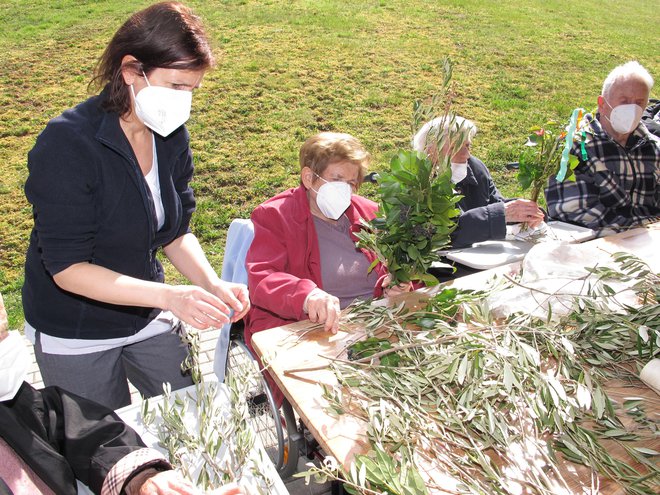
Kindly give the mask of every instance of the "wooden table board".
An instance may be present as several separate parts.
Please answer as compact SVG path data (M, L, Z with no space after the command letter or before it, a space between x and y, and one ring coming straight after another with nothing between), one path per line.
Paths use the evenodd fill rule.
M326 368L329 359L340 356L346 346L364 335L359 329L341 330L335 335L328 334L320 328L315 328L308 320L253 334L252 342L257 352L269 364L272 376L323 449L345 466L349 464L355 454L368 452L369 447L364 434L365 424L350 415L335 417L326 411L327 402L323 397L323 385L334 386L337 382L334 374ZM660 222L644 228L640 228L584 243L607 252L626 251L636 254L650 264L656 272L660 272L660 257L656 252L660 247ZM647 387L616 387L612 384L607 389L613 399L622 401L624 397L636 396L646 398L647 409L660 421L660 396ZM446 284L462 288L483 288L486 282L504 273L515 273L521 268L518 262L458 279ZM409 304L418 304L436 291L437 287L406 294L397 298L396 302L404 300ZM616 484L606 480L601 483L600 493L611 495L622 493ZM588 469L570 465L575 477L588 475ZM660 451L660 437L647 447ZM613 451L620 447L612 445Z

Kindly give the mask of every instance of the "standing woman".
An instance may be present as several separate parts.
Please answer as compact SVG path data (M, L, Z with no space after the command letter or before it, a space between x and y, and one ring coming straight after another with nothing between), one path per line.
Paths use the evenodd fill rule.
M113 37L99 61L94 81L104 88L100 94L67 111L49 123L28 155L29 176L25 185L26 197L33 206L34 225L27 254L22 298L26 320L26 334L35 342L35 354L45 384L58 386L114 409L130 403L127 377L145 397L162 393L162 382L169 382L174 390L193 383L179 371L187 352L175 330L180 319L201 330L230 321L239 319L250 309L246 286L220 281L188 226L196 203L189 183L194 172L188 133L184 125L189 116L192 94L214 61L200 18L179 2L158 3L131 16ZM178 286L165 285L163 269L155 254L160 247L177 270L196 285Z

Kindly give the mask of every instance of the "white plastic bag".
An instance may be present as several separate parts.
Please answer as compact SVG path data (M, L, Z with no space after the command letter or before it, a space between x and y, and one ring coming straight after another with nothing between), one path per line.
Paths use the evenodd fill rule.
M488 299L491 309L496 317L506 317L520 311L546 319L550 306L553 320L568 313L573 309L575 297L586 295L597 282L597 278L589 272L587 268L602 267L617 268L610 255L586 244L572 244L556 242L544 242L535 245L525 256L522 266L522 278L512 287L495 293ZM616 298L610 305L615 310L619 303L634 306L638 303L634 291L630 290L629 285L622 282L608 280L608 284L617 293Z

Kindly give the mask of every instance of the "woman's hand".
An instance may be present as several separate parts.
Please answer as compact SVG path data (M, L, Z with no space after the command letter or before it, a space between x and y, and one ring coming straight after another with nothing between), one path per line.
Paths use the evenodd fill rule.
M248 291L245 285L218 280L210 288L212 292L207 291L199 287L191 286L171 286L167 292L166 303L164 308L170 311L181 320L200 330L221 326L226 323L238 321L246 314L250 307Z
M303 311L307 313L311 322L324 324L324 330L336 335L338 330L339 316L341 311L340 306L339 299L324 291L319 288L314 288L308 295L303 305Z
M538 206L537 203L530 200L522 199L515 199L517 200L509 201L504 203L506 223L526 223L533 228L541 224L544 219L544 215Z
M219 327L230 321L230 307L221 299L215 295L199 287L193 286L182 285L180 286L164 286L165 296L165 300L161 307L172 312L177 317L181 320L200 330L204 330L213 327Z
M236 321L242 318L247 312L250 306L246 285L227 282L220 280L216 273L209 263L196 237L190 232L173 241L162 249L175 267L194 284L208 290L221 305L215 304L213 305L223 313L226 320L219 323L223 324L229 320L230 310L234 312L231 321ZM210 323L208 318L202 317L199 322L217 326L217 322ZM215 312L210 312L208 316L214 317Z
M235 322L241 319L246 315L250 308L250 303L248 290L246 285L219 280L210 291L219 298L234 311L230 321Z

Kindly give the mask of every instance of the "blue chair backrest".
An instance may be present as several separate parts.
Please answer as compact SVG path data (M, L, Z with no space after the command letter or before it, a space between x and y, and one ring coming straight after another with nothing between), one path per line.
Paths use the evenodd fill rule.
M231 282L247 284L247 272L245 264L246 255L254 237L254 228L250 219L234 219L231 223L229 228L227 234L221 277L222 280ZM229 345L231 323L226 323L221 329L216 347L214 361L214 371L218 378L219 383L224 381L227 356Z

